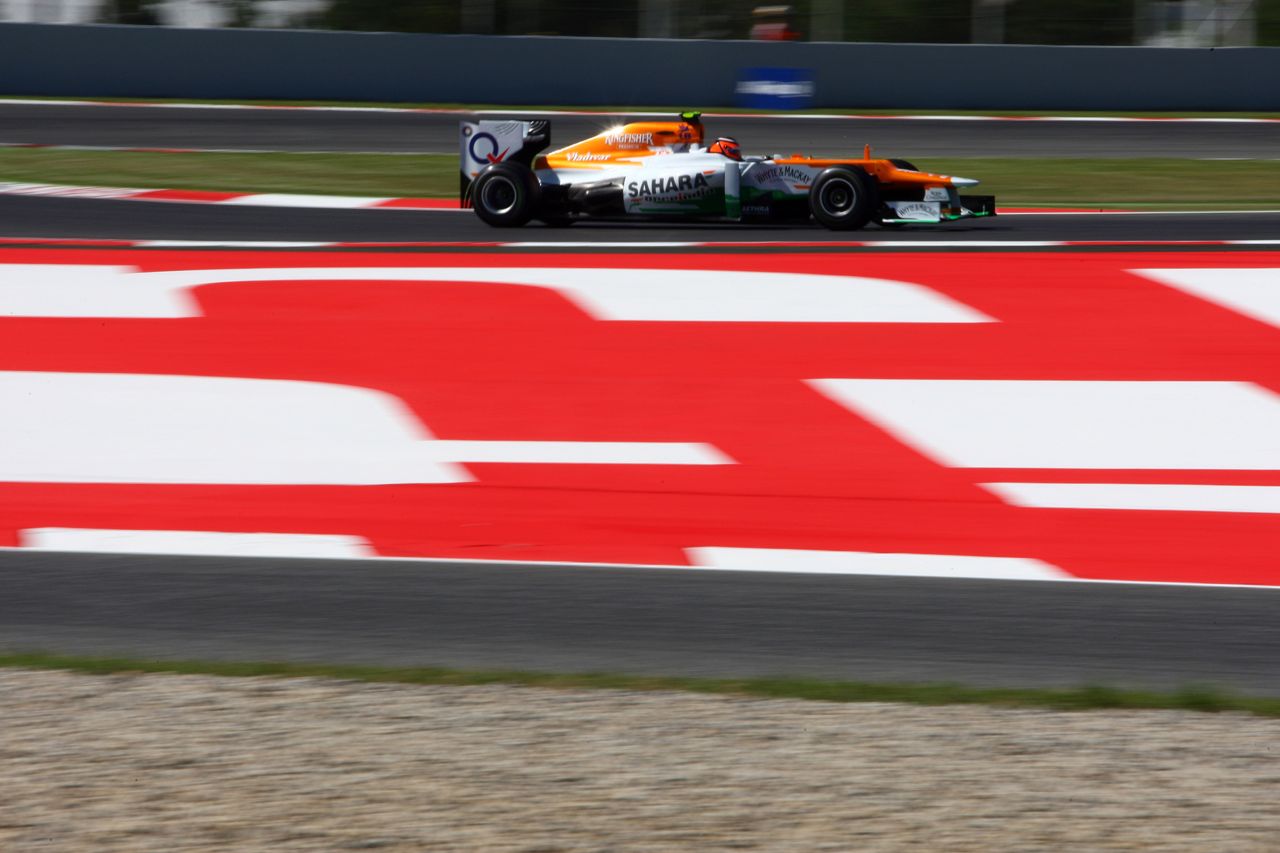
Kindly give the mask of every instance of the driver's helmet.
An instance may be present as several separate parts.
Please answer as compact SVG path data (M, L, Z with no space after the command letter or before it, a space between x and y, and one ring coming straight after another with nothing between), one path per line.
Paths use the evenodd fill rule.
M741 151L738 143L735 139L727 137L719 137L708 149L708 153L719 154L736 161L742 161Z

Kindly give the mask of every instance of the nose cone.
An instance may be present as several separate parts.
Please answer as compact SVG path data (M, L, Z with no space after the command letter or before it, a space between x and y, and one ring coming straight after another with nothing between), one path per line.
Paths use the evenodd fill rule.
M979 180L961 177L953 177L950 179L953 186L958 187L969 187L978 185L980 182Z

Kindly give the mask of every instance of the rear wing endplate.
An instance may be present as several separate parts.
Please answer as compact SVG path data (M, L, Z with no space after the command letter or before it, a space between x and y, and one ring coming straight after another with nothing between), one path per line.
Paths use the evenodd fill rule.
M481 120L474 122L461 122L460 127L460 199L464 207L470 207L469 190L471 183L481 170L496 162L516 162L532 168L534 157L550 145L551 135L550 121L544 120Z

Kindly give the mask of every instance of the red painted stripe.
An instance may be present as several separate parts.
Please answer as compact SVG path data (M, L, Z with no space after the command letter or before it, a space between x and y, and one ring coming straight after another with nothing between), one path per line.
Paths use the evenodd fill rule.
M380 202L371 206L378 208L410 208L433 209L456 209L461 206L459 200L447 198L396 198Z
M162 189L143 191L129 197L136 200L171 201L216 203L247 196L252 194L240 192L226 192L195 190Z

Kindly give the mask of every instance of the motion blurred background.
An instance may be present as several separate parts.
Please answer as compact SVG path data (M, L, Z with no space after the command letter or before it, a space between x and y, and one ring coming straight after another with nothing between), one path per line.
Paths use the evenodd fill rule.
M763 7L752 0L604 0L588 6L569 0L159 0L0 0L0 22L152 24L179 27L247 27L445 33L711 39L739 39L762 36L761 22L786 22L788 37L816 41L1126 45L1189 47L1280 45L1280 0L867 0L797 0L789 5Z

